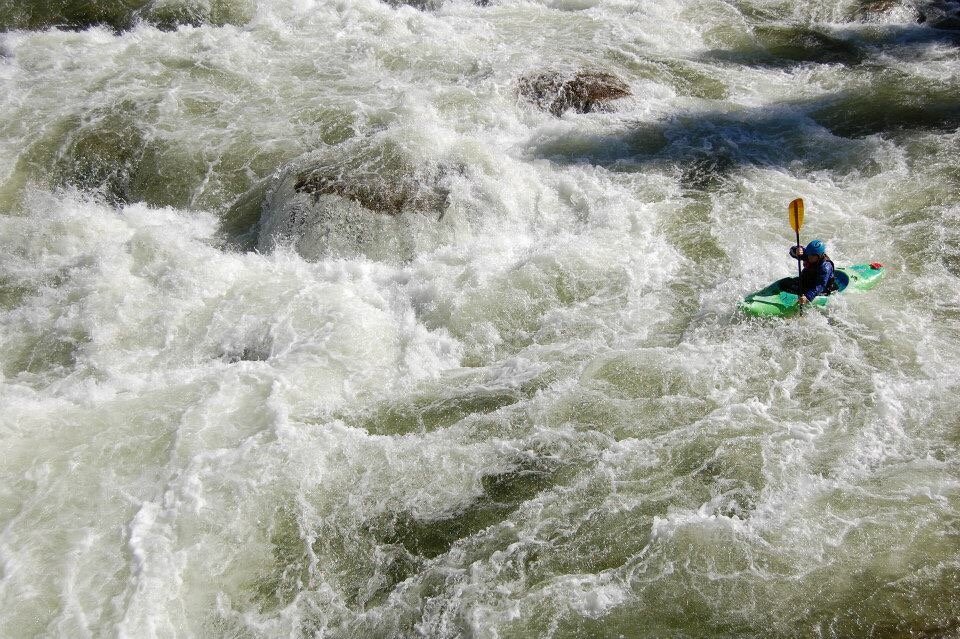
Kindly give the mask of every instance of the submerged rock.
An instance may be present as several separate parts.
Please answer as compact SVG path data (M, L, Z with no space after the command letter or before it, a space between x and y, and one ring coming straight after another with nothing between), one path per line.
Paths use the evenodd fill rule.
M919 7L919 14L918 23L925 24L933 28L948 30L960 30L960 0L935 0L924 4Z
M395 8L403 6L410 6L419 10L426 11L439 9L442 5L444 0L384 0L385 3Z
M7 184L16 191L21 189L29 182L44 184L52 188L73 188L86 192L114 205L140 202L159 207L221 206L225 204L215 189L233 178L222 163L219 175L211 176L205 159L188 141L165 135L151 124L150 104L126 99L79 116L71 115L59 121L20 154L16 167L16 178ZM250 183L243 171L252 165L249 154L236 160L238 168L232 171L238 178L231 184L240 184L237 192ZM209 189L209 200L202 190Z
M439 9L444 4L444 0L382 0L387 4L395 8L403 6L410 6L422 11L430 11ZM491 0L473 0L473 4L483 7L491 5Z
M19 29L32 30L51 28L82 30L97 26L110 28L117 32L129 29L142 21L162 29L172 30L181 25L191 25L212 24L217 25L246 23L253 14L252 4L247 0L36 0L27 2L20 0L0 0L0 31Z
M363 254L371 259L393 261L410 259L414 253L415 235L442 218L448 204L448 178L463 171L462 167L438 162L419 162L404 148L392 141L365 142L316 153L288 166L240 198L225 218L235 227L231 230L242 245L249 240L238 224L251 220L255 211L259 211L255 248L266 253L281 244L291 245L306 259Z
M206 24L217 26L246 24L253 17L255 10L252 2L245 0L173 0L162 2L155 0L135 14L135 20L146 22L164 30L174 30L182 25L200 26Z
M471 501L447 512L428 517L404 511L382 516L368 524L370 530L384 543L401 546L414 557L431 559L448 552L457 542L505 520L525 502L569 479L576 465L559 463L551 457L541 456L531 451L526 454L517 455L509 467L499 472L485 474L480 477L482 493Z
M106 26L118 31L129 27L133 22L135 12L148 4L150 0L104 1L100 2L88 0L35 0L31 2L24 2L20 0L0 0L0 30L12 30L16 29L35 30L53 27L77 30L81 30L94 26Z
M422 170L396 171L391 173L373 172L344 173L338 165L325 164L296 173L294 189L297 193L311 194L317 201L321 195L334 195L357 203L372 212L397 216L406 210L440 212L445 208L448 192L439 184L444 170L437 168Z
M606 72L581 70L571 75L564 75L558 72L546 72L530 76L523 76L518 82L519 95L539 108L559 117L566 110L572 109L579 113L588 113L594 111L602 104L631 95L628 85L615 75Z
M718 153L714 152L708 155L702 155L682 164L680 182L685 189L696 191L706 191L715 189L722 183L724 179L736 167L736 162L730 153L722 152Z
M272 178L267 178L262 180L237 199L221 217L219 231L225 246L231 249L241 251L252 251L257 247L261 215L272 185Z
M884 13L892 10L898 7L901 4L896 0L861 0L858 8L861 13Z
M69 186L96 193L112 204L136 202L138 183L144 179L139 170L151 141L130 110L121 108L96 114L90 123L75 121L76 128L68 137L52 168L53 183L59 186Z
M809 114L813 119L836 135L847 137L860 137L881 133L894 133L913 130L954 131L960 124L960 102L956 100L957 90L955 86L938 81L916 78L900 72L889 71L875 81L872 85L852 91L846 91L826 99Z
M765 25L754 28L748 36L718 41L724 47L707 53L708 58L738 64L766 67L782 67L805 63L854 65L864 62L865 54L857 44L818 29L795 25Z
M755 36L762 47L776 58L793 62L812 62L824 64L835 63L853 65L861 63L864 58L863 52L853 43L815 29L796 27L764 26L755 29Z

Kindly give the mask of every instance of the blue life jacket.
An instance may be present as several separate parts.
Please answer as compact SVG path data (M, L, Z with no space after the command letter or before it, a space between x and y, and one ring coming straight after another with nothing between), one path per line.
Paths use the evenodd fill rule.
M838 289L835 276L835 265L827 254L823 254L821 260L814 267L807 265L802 269L798 282L798 294L803 294L810 301L820 295L828 295ZM795 247L791 247L789 254L795 259L802 260L795 253Z
M822 259L818 262L816 266L808 266L801 271L800 288L802 294L806 296L809 301L820 295L828 295L837 290L835 275L835 265L829 257L824 255Z

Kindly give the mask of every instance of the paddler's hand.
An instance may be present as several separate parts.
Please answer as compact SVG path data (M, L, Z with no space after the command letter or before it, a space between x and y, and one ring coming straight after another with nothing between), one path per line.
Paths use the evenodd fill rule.
M800 245L797 245L790 248L790 256L796 259L802 259L804 252L804 247Z
M804 305L804 304L808 304L810 301L805 295L801 294L798 299L799 304Z

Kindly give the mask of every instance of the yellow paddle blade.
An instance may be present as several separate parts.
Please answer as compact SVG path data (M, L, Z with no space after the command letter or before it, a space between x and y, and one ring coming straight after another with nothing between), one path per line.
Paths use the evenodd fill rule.
M795 232L799 233L800 229L803 225L804 213L804 203L802 198L798 198L789 203L789 217L791 226Z

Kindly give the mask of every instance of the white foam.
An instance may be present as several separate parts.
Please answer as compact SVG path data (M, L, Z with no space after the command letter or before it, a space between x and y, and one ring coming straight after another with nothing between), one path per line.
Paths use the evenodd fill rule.
M849 575L916 585L910 609L925 623L940 614L932 598L945 582L924 576L954 558L945 533L953 521L957 360L954 208L949 203L956 137L933 132L840 139L809 117L823 101L871 85L875 63L926 80L950 80L956 60L935 47L912 58L860 65L746 66L709 57L719 41L745 39L765 15L784 28L800 17L831 22L849 8L841 2L807 8L767 2L748 15L731 4L598 2L450 2L432 13L380 2L259 2L250 23L233 26L3 33L0 163L6 209L0 220L0 439L6 455L0 473L0 635L158 636L350 634L460 636L559 635L624 611L682 631L689 600L728 627L767 630L768 600L784 623L848 612ZM449 202L442 219L406 216L380 224L371 242L330 256L318 233L315 246L263 242L258 253L221 250L218 217L240 193L317 148L335 152L344 138L402 144L411 161L449 164ZM838 263L882 261L890 267L880 287L787 322L746 320L733 310L743 294L793 271L785 204L798 195L808 202L803 238L824 237ZM81 123L113 114L137 129L162 169L160 196L175 199L181 207L115 204L53 184L56 160L69 157ZM525 73L596 66L623 75L635 94L608 113L550 115L518 100L515 80ZM685 171L721 153L731 158L701 190ZM726 98L693 96L698 72L720 81ZM886 611L867 601L860 611L883 624ZM641 609L654 591L662 607Z

